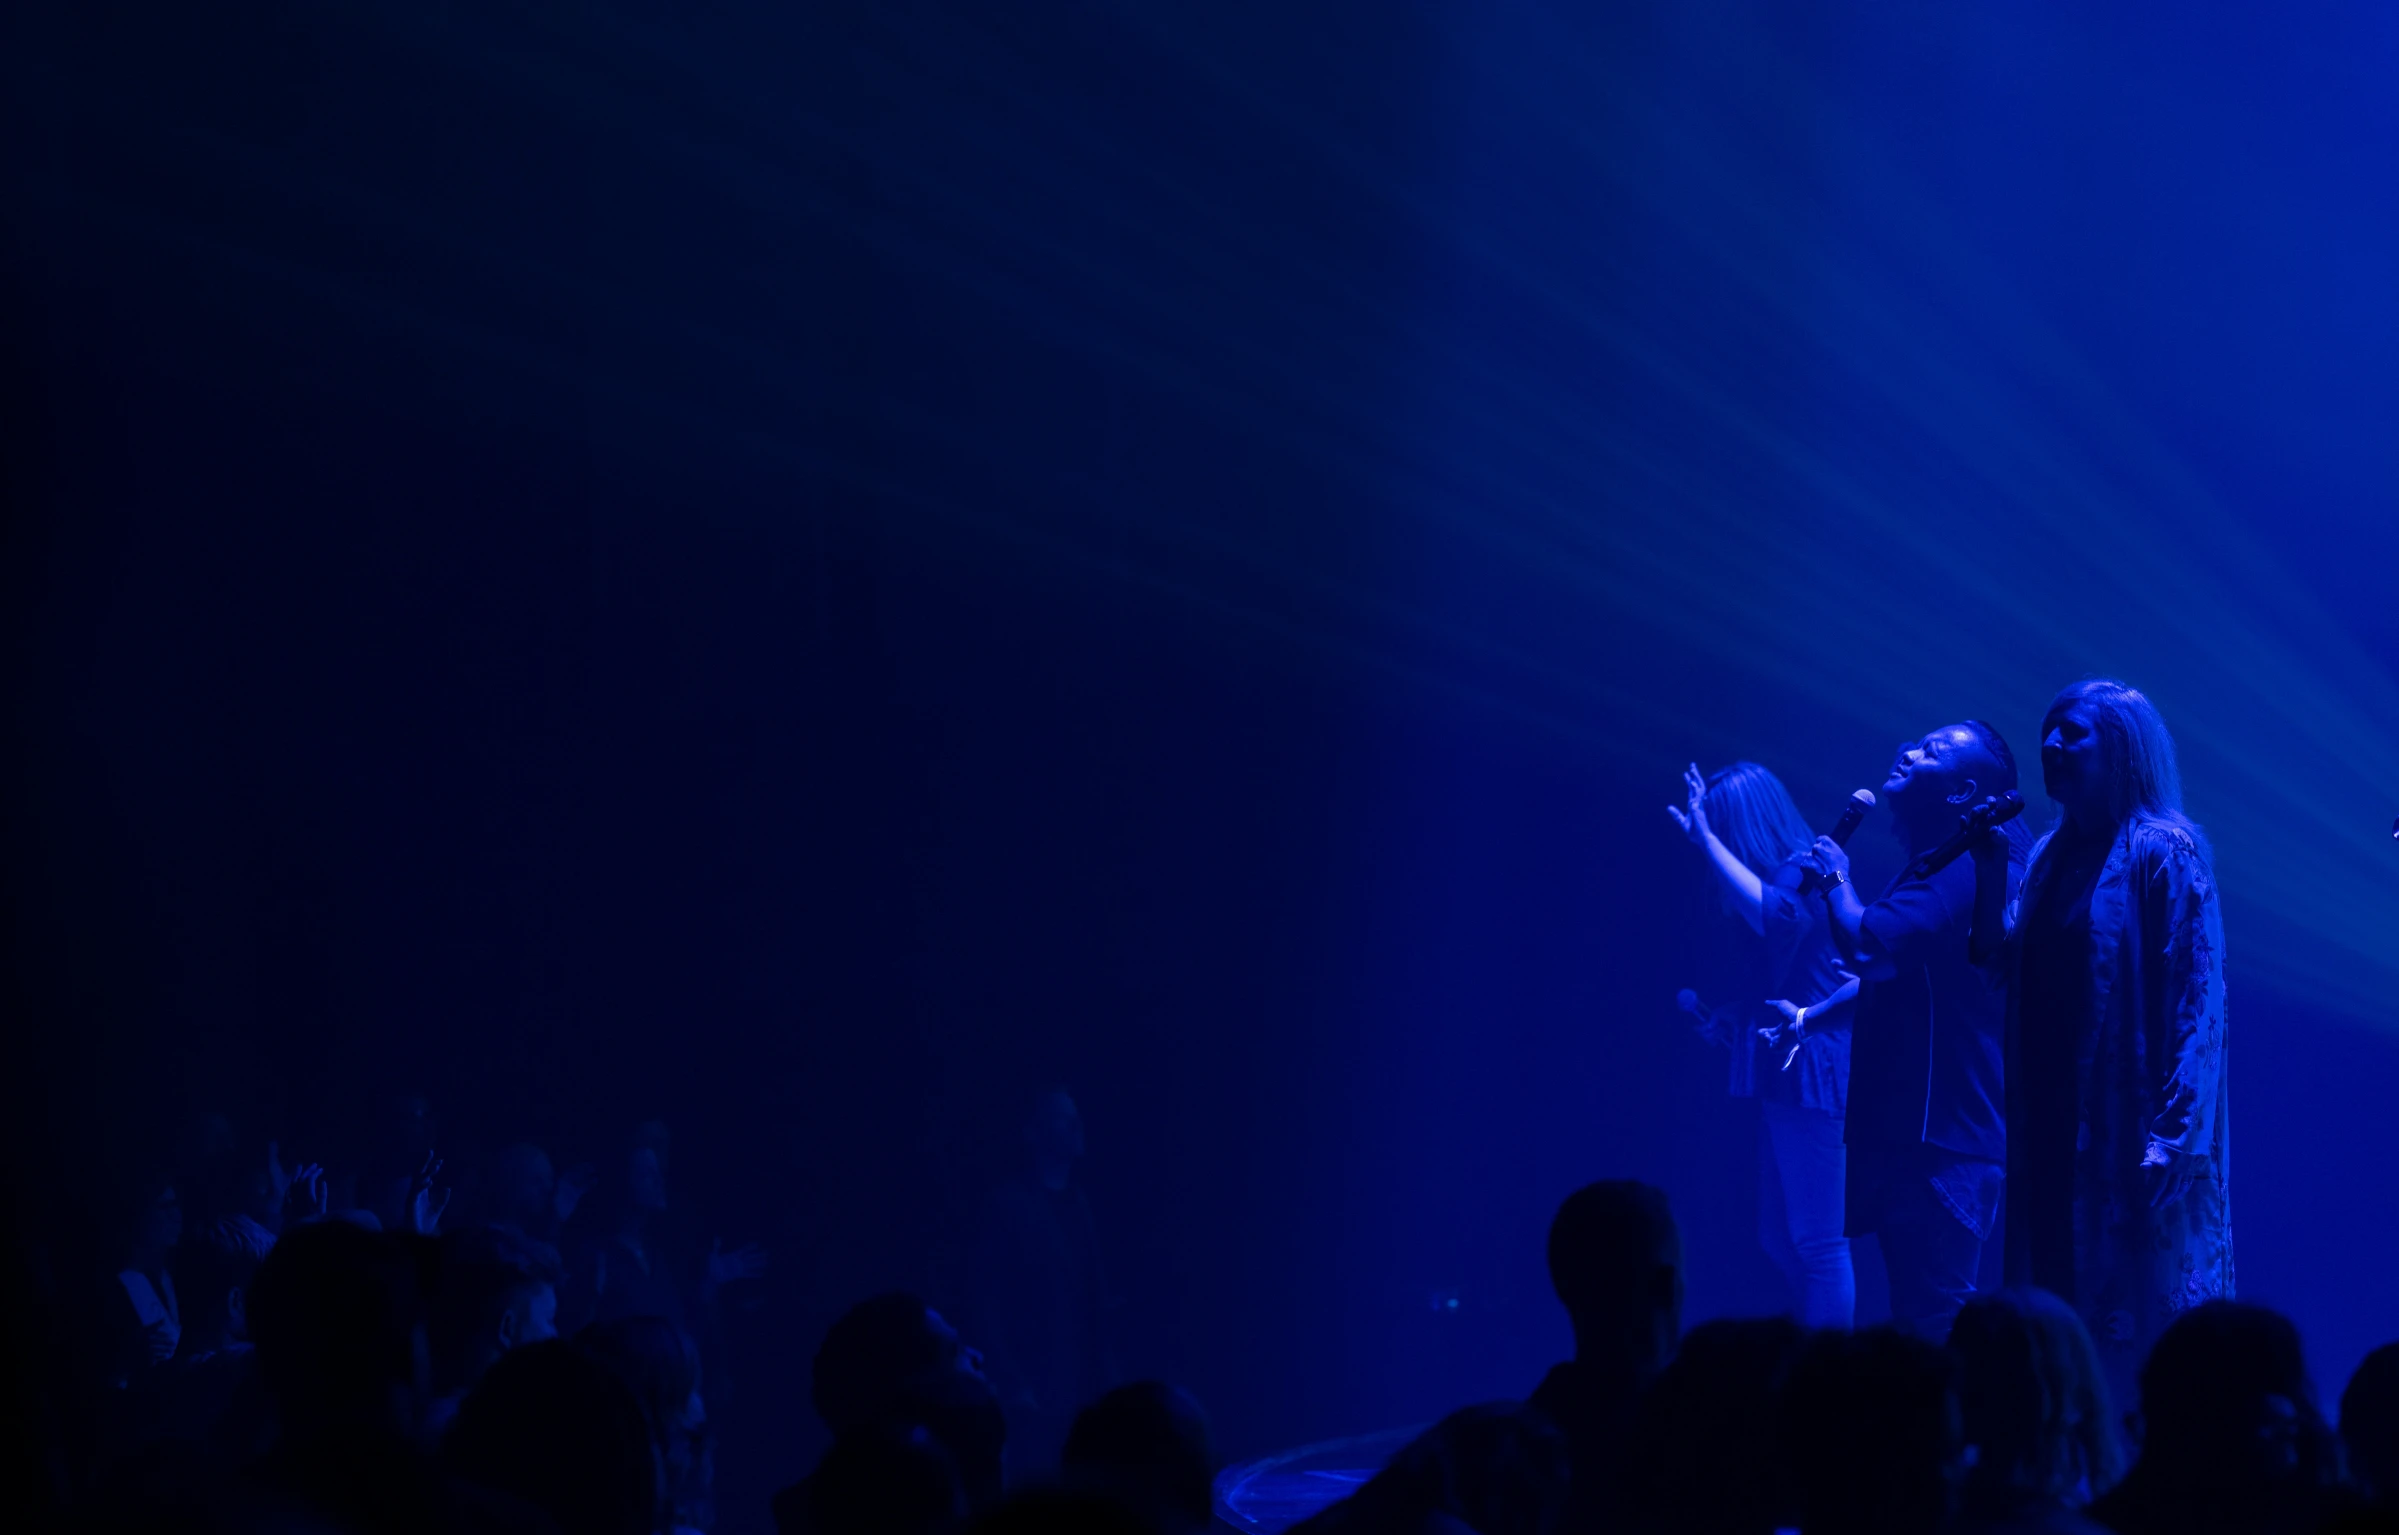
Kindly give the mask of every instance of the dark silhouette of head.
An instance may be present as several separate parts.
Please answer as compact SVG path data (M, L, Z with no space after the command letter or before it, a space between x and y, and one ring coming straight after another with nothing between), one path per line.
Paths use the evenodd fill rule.
M1548 1535L1565 1509L1572 1471L1571 1450L1563 1433L1539 1410L1517 1402L1473 1406L1451 1414L1409 1444L1350 1498L1312 1518L1297 1529L1377 1531L1447 1528L1451 1520L1483 1535Z
M1684 1290L1682 1241L1679 1230L1662 1190L1627 1179L1591 1183L1568 1197L1555 1216L1548 1236L1547 1257L1552 1283L1573 1324L1578 1359L1627 1359L1661 1365L1679 1340Z
M699 1463L699 1438L706 1422L699 1352L690 1337L668 1320L654 1317L633 1317L593 1323L574 1336L573 1345L608 1368L633 1391L652 1430L670 1490L685 1490Z
M838 1436L810 1477L797 1491L804 1498L803 1518L786 1520L778 1504L779 1522L803 1524L809 1535L945 1535L964 1527L969 1509L955 1463L941 1442L920 1425L906 1424L860 1426Z
M2268 1308L2232 1301L2205 1302L2177 1318L2161 1335L2140 1373L2141 1465L2150 1475L2165 1475L2192 1489L2230 1493L2282 1483L2329 1481L2338 1462L2307 1375L2301 1338L2291 1321Z
M539 1230L548 1222L556 1189L556 1173L551 1159L543 1147L522 1141L504 1148L494 1156L490 1182L492 1204L499 1217L521 1223L530 1230Z
M836 1433L889 1419L895 1407L903 1405L914 1383L948 1372L981 1373L980 1359L927 1303L913 1294L893 1291L858 1303L832 1325L813 1358L812 1401L821 1419Z
M1963 1449L1950 1360L1942 1349L1891 1328L1879 1327L1855 1333L1825 1332L1812 1337L1800 1354L1785 1392L1781 1438L1788 1475L1797 1497L1800 1526L1812 1535L1935 1535L1951 1516Z
M525 1501L547 1514L561 1535L651 1535L662 1509L661 1470L649 1425L633 1392L610 1369L565 1341L553 1339L514 1349L497 1361L462 1405L441 1444L442 1463L462 1479Z
M2386 1344L2369 1354L2351 1378L2339 1402L2339 1429L2353 1480L2367 1497L2385 1508L2399 1506L2399 1343Z
M263 1383L276 1405L287 1439L412 1430L429 1386L420 1263L403 1240L340 1221L300 1225L276 1241L248 1289L245 1313Z
M1070 1487L1039 1487L1014 1495L974 1524L977 1535L1159 1535L1160 1528L1133 1505L1105 1493Z
M1062 1451L1062 1468L1069 1484L1113 1493L1142 1507L1154 1507L1202 1525L1210 1521L1216 1465L1210 1424L1200 1405L1189 1394L1160 1381L1141 1381L1110 1390L1076 1416Z
M438 1280L428 1319L434 1389L440 1393L471 1390L495 1361L512 1348L555 1337L557 1271L548 1251L500 1227L469 1227L440 1237Z
M229 1217L213 1223L193 1241L183 1243L176 1275L186 1335L199 1350L219 1350L249 1341L247 1322L248 1291L274 1242L273 1234L253 1220Z
M140 1182L124 1201L119 1261L127 1266L147 1272L163 1267L183 1236L183 1210L176 1187L161 1177Z
M2028 1507L2069 1501L2082 1488L2093 1496L2110 1488L2124 1473L2116 1413L2094 1343L2070 1305L2044 1290L2020 1288L1979 1295L1965 1304L1952 1326L1947 1349L1956 1364L1962 1432L1976 1459L1961 1488L1964 1507L1977 1516L2002 1517Z
M1693 1329L1644 1397L1626 1464L1623 1523L1654 1535L1765 1535L1793 1524L1776 1451L1783 1390L1807 1335L1798 1324L1785 1318L1709 1322Z
M668 1199L664 1159L658 1147L638 1144L627 1153L624 1163L624 1178L619 1207L620 1219L637 1214L641 1219L653 1216L667 1209Z
M1006 1424L998 1399L982 1371L980 1354L965 1345L945 1320L919 1297L897 1291L861 1302L831 1326L814 1359L811 1392L818 1414L837 1436L858 1428L915 1424L925 1427L943 1444L956 1463L971 1508L982 1510L996 1501L1001 1486Z

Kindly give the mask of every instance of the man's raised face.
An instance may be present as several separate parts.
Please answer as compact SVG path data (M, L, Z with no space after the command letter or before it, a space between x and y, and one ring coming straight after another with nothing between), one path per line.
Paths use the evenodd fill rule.
M1901 744L1882 792L1897 815L1938 802L1957 803L1981 790L1981 780L1992 776L1987 751L1975 733L1963 725L1952 725L1933 730L1919 739Z

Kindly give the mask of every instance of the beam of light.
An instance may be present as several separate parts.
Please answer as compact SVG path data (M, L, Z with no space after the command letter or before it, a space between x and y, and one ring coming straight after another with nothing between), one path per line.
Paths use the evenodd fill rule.
M2244 977L2364 1017L2399 1023L2399 883L2379 832L2384 796L2399 779L2399 691L2388 672L2318 611L2272 550L2247 533L2060 334L1801 78L1792 104L1820 141L1814 188L1766 175L1667 92L1675 87L1611 75L1585 53L1541 79L1519 52L1485 89L1579 154L1584 175L1558 177L1546 190L1585 197L1586 228L1636 217L1682 234L1705 279L1651 277L1642 307L1510 236L1526 220L1469 187L1448 223L1463 266L1546 324L1584 339L1606 391L1580 404L1551 377L1510 392L1496 376L1427 402L1446 418L1454 472L1479 474L1478 514L1541 529L1558 562L1612 597L1609 567L1647 589L1641 611L1682 644L1866 726L1877 745L1954 715L1989 712L2026 749L2049 693L2092 671L2127 674L2161 701L2183 744L2191 808L2213 829ZM1741 337L1726 335L1725 312L1750 317L1768 341L1799 337L1815 399L1798 410L1746 372ZM1628 375L1689 413L1690 432L1642 437L1605 420ZM1767 505L1733 499L1706 453L1750 455L1786 493ZM1561 487L1546 505L1523 490L1530 477ZM1712 553L1689 557L1695 528Z
M1797 699L1858 743L1785 764L1828 801L1869 776L1899 737L1963 713L1994 718L2029 760L2037 718L2056 686L2092 671L2123 674L2157 696L2185 749L2190 807L2216 837L2240 974L2359 1017L2399 1023L2399 887L2382 827L2399 786L2399 690L2111 384L2107 359L2087 355L1803 63L1698 34L1675 72L1501 5L1395 20L1431 60L1410 101L1359 124L1306 83L1338 61L1271 57L1271 23L1130 5L1092 15L1132 85L1172 93L1155 118L1092 93L1089 72L996 13L879 6L852 18L839 71L808 57L819 35L758 20L752 49L593 18L491 19L443 65L471 85L592 136L595 158L636 155L743 242L743 255L689 259L735 282L662 284L586 250L469 226L423 185L375 186L292 145L239 144L203 126L145 151L160 162L209 161L286 220L299 208L330 234L313 268L227 205L134 233L217 254L231 271L374 316L459 359L447 387L505 410L527 382L580 393L616 453L712 451L791 485L795 520L826 484L862 491L924 530L970 528L1045 565L1169 594L1223 619L1479 701L1648 765L1751 744L1741 700ZM1015 330L1027 359L1087 370L1095 409L1028 446L1026 421L938 378L827 363L827 330L865 336L932 298ZM1229 444L1323 487L1322 517L1291 517L1291 490L1210 482L1211 450ZM972 96L961 110L903 121L859 103L933 100L940 82ZM1179 423L1171 441L1112 424L1104 391ZM418 48L428 22L391 6L370 13ZM598 178L581 216L604 228L612 190ZM339 258L358 237L391 254L369 268ZM827 251L851 287L816 290ZM838 77L853 95L829 106L810 93Z

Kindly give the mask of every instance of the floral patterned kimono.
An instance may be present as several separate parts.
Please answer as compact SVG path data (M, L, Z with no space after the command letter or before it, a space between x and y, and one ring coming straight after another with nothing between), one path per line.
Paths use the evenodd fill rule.
M2229 1150L2221 908L2208 860L2188 828L2136 815L2106 847L2044 861L2054 835L2035 852L2034 873L2008 910L2009 1050L2008 1278L2058 1288L2085 1319L2118 1391L2128 1390L2151 1344L2177 1315L2205 1301L2233 1295L2234 1271L2228 1200ZM2151 1210L2145 1160L2191 1173L2189 1191L2163 1209ZM2020 1079L2020 1069L2048 1063L2048 1080ZM2054 1232L2037 1266L2031 1245Z

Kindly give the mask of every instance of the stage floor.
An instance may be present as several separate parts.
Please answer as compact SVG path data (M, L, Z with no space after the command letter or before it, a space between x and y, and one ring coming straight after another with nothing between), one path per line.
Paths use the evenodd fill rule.
M1229 1468L1220 1473L1215 1482L1215 1509L1219 1522L1246 1535L1276 1535L1347 1495L1381 1469L1402 1448L1424 1430L1422 1425L1310 1445Z

